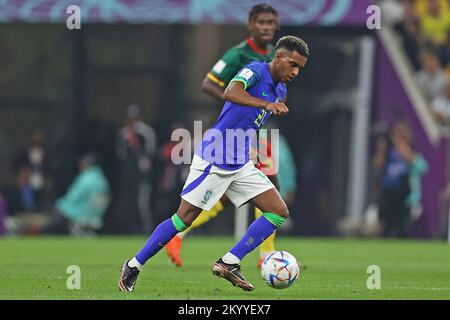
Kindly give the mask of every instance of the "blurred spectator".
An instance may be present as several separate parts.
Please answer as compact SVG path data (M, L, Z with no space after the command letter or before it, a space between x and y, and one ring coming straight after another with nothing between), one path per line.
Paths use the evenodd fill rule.
M406 2L412 9L412 7L409 1L387 0L378 0L377 3L380 6L383 18L382 21L383 24L392 25L399 23L405 19L406 11L404 7Z
M117 154L120 166L120 173L117 206L116 208L118 221L126 233L139 233L146 232L153 226L152 213L150 207L151 185L151 175L152 163L156 150L156 136L152 127L140 120L140 108L136 105L130 105L127 109L126 120L128 124L119 131L117 145Z
M426 99L430 102L443 93L443 90L447 81L446 74L450 75L450 1L446 0L402 0L403 14L402 20L394 8L398 8L399 1L395 6L390 0L385 5L382 1L384 11L394 11L387 14L390 16L394 15L395 28L402 38L403 44L405 51L413 65L415 70L420 70L418 76L418 83Z
M55 206L49 221L42 226L32 229L27 233L36 234L65 234L70 233L74 235L80 235L93 234L99 230L103 224L103 217L110 201L110 188L109 183L100 167L96 162L96 158L92 155L87 154L80 159L79 166L79 173L71 185L65 195L56 200Z
M431 44L437 47L444 45L447 39L447 33L450 27L450 13L448 4L446 0L419 0L417 3L417 10L419 15L421 32L428 40Z
M379 215L384 227L383 235L387 237L406 237L408 225L412 218L417 219L421 209L421 177L428 169L428 164L421 154L414 150L412 142L413 137L411 129L405 122L397 122L387 135L378 137L372 162L372 167L377 177L378 185L378 201Z
M7 201L7 210L9 215L13 216L19 213L32 212L36 212L36 205L34 192L32 187L30 183L30 168L27 166L23 166L18 168L17 174L16 176L14 185L10 186L5 189L5 194Z
M35 211L42 212L45 210L46 192L46 177L45 168L46 152L44 148L44 133L40 130L38 130L33 133L30 146L20 152L16 161L16 166L21 167L26 166L30 168L29 181L31 187L33 191L35 202Z
M172 160L172 153L175 147L183 147L185 151L192 150L193 145L187 145L188 141L183 140L181 141L167 141L160 149L159 154L160 170L158 180L158 211L167 214L168 210L172 210L173 204L178 202L181 191L185 181L189 173L190 164L175 164ZM183 124L181 122L177 122L172 125L171 130L172 132L177 129L185 129ZM191 160L192 156L191 154L188 155L189 161Z
M429 102L443 93L444 90L448 81L446 75L441 66L440 61L438 57L432 50L426 50L421 52L420 58L421 62L421 69L417 75L417 79L419 86L422 90L426 98Z
M447 33L447 39L444 45L439 48L439 56L442 64L446 69L447 76L450 77L450 29Z
M379 212L379 206L381 183L381 178L384 168L384 164L388 147L387 125L383 122L379 122L374 127L374 141L373 154L371 160L369 176L368 203L365 214L365 227L364 233L376 236L379 236L381 232Z
M419 70L421 66L419 59L420 46L424 43L424 39L420 31L419 21L413 10L412 6L411 1L405 0L402 1L404 14L402 20L395 24L395 29L401 36L406 53L412 63L415 70Z
M440 124L442 131L449 133L450 131L450 82L448 82L444 93L433 100L431 107L431 109L436 120Z

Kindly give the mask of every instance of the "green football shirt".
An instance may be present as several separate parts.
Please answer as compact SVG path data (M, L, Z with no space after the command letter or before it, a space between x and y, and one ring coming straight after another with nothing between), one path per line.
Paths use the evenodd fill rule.
M213 82L222 87L228 86L227 85L240 69L241 70L246 65L253 61L269 62L272 60L275 50L274 46L269 45L267 50L262 50L258 48L250 38L249 38L226 51L219 61L214 65L212 69L208 72L207 77Z

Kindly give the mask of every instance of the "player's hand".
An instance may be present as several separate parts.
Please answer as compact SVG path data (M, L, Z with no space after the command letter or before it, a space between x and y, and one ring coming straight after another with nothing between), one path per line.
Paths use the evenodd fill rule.
M265 106L265 110L268 111L269 111L276 115L284 115L288 113L289 111L289 110L286 105L282 102L277 102L279 103L269 103Z

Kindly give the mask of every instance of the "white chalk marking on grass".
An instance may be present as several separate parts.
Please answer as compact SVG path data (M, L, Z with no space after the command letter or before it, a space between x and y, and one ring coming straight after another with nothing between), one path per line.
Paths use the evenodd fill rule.
M450 291L450 288L442 288L436 287L438 288L431 287L433 288L419 287L398 287L394 286L392 287L385 287L385 289L405 290L423 290L440 291Z

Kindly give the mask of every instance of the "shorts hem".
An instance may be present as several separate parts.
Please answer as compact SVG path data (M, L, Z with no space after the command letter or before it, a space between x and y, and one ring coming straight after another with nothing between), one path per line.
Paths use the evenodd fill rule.
M240 198L238 203L235 202L229 197L231 201L236 206L234 207L238 208L245 204L250 200L259 195L275 187L272 183L271 185L267 185L267 186L256 191L250 194L246 194L246 197L244 198Z
M201 209L203 210L210 211L215 204L216 203L211 202L206 204L200 201L199 203L186 195L182 195L181 198L192 205Z

